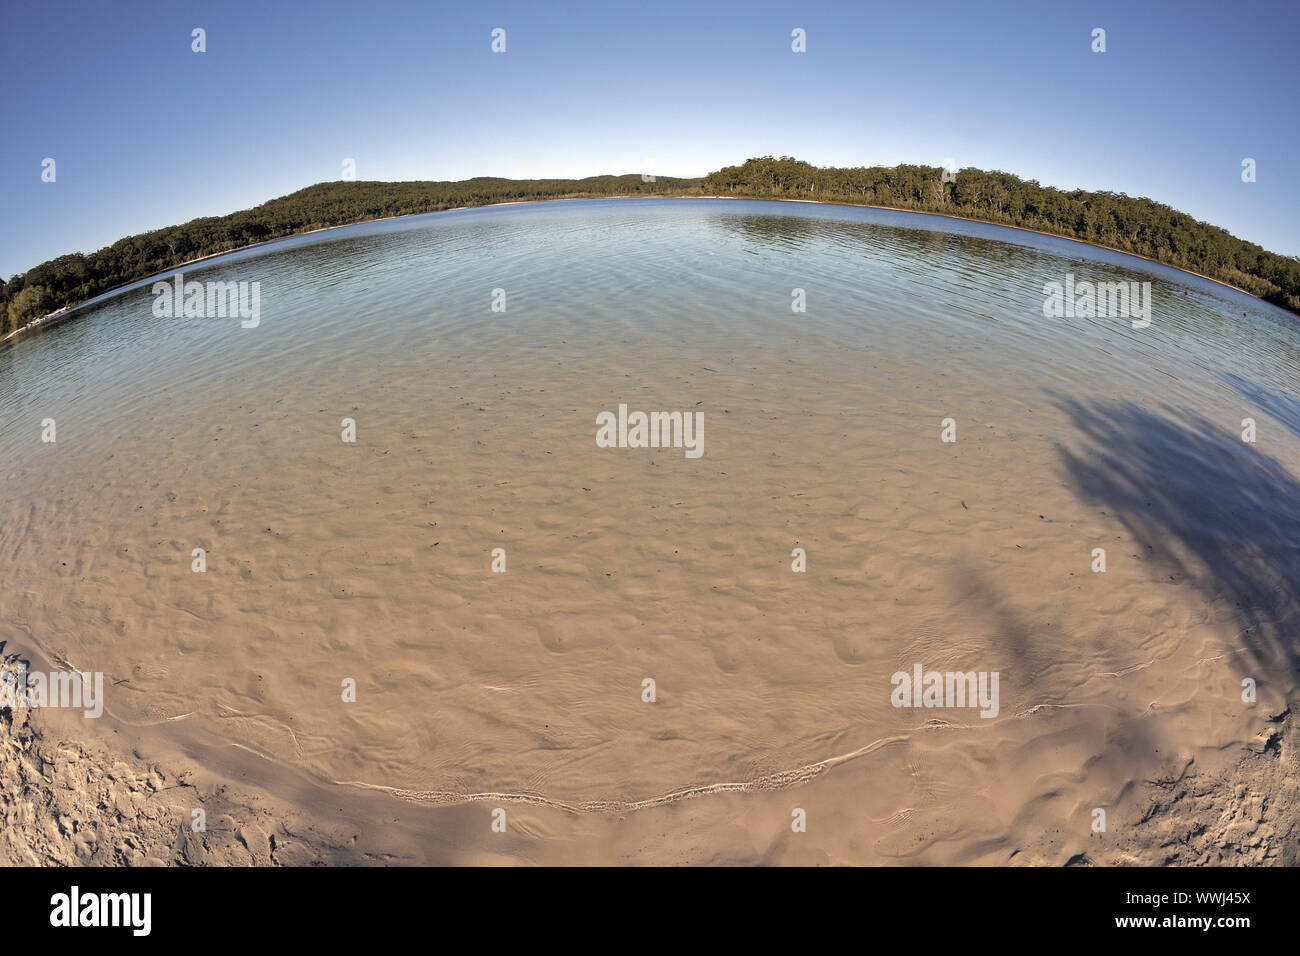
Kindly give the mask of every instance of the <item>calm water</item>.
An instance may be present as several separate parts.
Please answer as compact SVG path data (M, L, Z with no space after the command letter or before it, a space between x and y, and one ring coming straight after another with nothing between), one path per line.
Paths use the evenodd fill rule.
M933 825L907 849L988 839L1040 796L1039 775L1068 774L1082 801L1144 771L1109 739L1160 701L1175 712L1151 732L1192 751L1248 737L1247 718L1225 707L1245 673L1283 694L1300 598L1300 332L1293 316L1206 280L1071 241L915 214L790 203L637 199L525 204L412 217L299 237L184 269L186 280L260 281L261 326L228 318L154 319L147 282L0 352L0 637L107 675L110 712L126 726L161 726L183 714L186 732L239 745L330 779L397 788L413 799L449 800L480 792L537 795L571 804L633 805L690 786L762 778L876 745L866 800L872 820L922 808ZM890 674L916 665L1002 673L1000 717L891 708ZM594 415L619 406L705 413L705 454L596 447ZM1152 325L1135 330L1127 318L1043 318L1044 282L1150 281ZM936 743L916 728L932 716L975 731ZM892 829L867 842L883 857L906 852ZM1094 547L1108 549L1107 574L1089 570ZM208 572L191 572L192 548L208 550ZM794 547L807 550L808 573L790 571ZM989 819L972 793L1010 808ZM957 443L939 441L943 418L956 420ZM342 418L356 420L357 443L340 441ZM57 421L57 444L39 441L45 418ZM495 547L508 554L507 574L490 571ZM1257 420L1257 443L1240 440L1245 417ZM339 700L345 678L358 683L357 703ZM640 699L647 676L659 686L653 707ZM806 291L807 312L791 312L794 288Z
M929 216L845 207L747 201L646 199L533 203L410 217L297 237L184 269L186 280L260 280L264 327L246 332L228 320L153 320L147 280L79 314L78 320L33 335L0 352L0 411L7 426L70 407L84 432L172 390L204 387L236 373L251 378L276 365L278 378L355 372L368 363L419 359L454 351L521 356L571 335L573 348L627 337L628 352L680 336L687 348L775 348L846 349L930 363L937 348L953 373L978 377L1003 390L1030 393L1033 386L1143 398L1228 397L1217 374L1233 373L1268 389L1294 387L1300 338L1294 317L1250 297L1175 270L1067 240ZM1156 322L1139 332L1114 319L1044 319L1042 285L1072 272L1080 279L1153 281ZM37 453L18 428L5 427L4 462L21 464ZM790 312L792 287L806 288L810 307L802 316ZM507 290L507 313L489 311L493 288Z

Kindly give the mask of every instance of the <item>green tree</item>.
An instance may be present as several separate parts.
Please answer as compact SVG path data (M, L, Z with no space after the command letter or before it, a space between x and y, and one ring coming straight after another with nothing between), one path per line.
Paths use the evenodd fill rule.
M48 297L46 289L39 285L29 285L21 289L8 304L6 316L7 320L6 332L21 327L31 320L46 313Z

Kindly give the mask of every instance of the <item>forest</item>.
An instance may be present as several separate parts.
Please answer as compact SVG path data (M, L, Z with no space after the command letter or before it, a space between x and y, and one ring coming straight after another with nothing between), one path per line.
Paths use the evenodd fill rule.
M1001 172L965 168L945 176L942 168L908 165L894 167L819 168L790 157L762 157L709 174L702 182L705 194L769 198L795 198L891 207L950 215L1037 230L1114 248L1225 282L1290 311L1300 313L1300 259L1278 255L1153 200L1104 191L1064 191Z
M679 195L698 190L700 181L662 177L648 183L639 175L589 177L581 180L512 180L497 178L477 178L456 182L402 182L335 181L314 185L247 210L219 217L207 217L125 238L95 252L69 254L43 263L0 284L0 335L21 327L33 319L199 258L309 231L384 218L511 201L637 195Z
M949 174L937 167L906 165L892 167L822 168L791 158L758 157L697 179L659 177L647 182L640 175L600 176L577 180L517 180L478 178L457 182L381 182L341 181L317 184L250 209L219 217L207 217L125 238L93 253L73 253L43 263L0 284L0 335L47 314L198 258L312 230L383 218L510 201L640 195L708 195L780 199L807 199L931 212L1027 228L1099 244L1215 278L1300 315L1300 260L1272 253L1155 201L1110 192L1064 191L1005 173L966 168Z

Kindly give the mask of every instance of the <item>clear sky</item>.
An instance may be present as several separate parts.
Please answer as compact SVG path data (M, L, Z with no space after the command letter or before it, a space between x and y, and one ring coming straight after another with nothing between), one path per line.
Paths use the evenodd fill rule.
M819 165L941 164L1001 169L1048 184L1147 195L1286 255L1300 254L1300 3L1295 0L1134 0L1088 3L949 0L734 2L388 2L384 0L43 2L7 3L0 17L0 212L0 275L8 276L63 253L95 250L125 235L243 208L340 175L344 158L354 158L358 180L458 179L478 175L536 178L636 172L694 176L759 155L792 155ZM1240 163L1248 156L1257 162L1257 182L1242 183ZM207 53L190 51L194 27L206 29ZM807 53L791 52L791 30L806 30ZM506 29L506 53L491 52L491 30ZM1094 27L1106 29L1106 53L1090 51ZM40 179L45 157L57 161L55 183Z

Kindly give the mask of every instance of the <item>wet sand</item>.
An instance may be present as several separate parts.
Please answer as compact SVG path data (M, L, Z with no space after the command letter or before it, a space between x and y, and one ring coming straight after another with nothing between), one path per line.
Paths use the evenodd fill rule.
M0 712L0 865L198 866L620 864L741 864L828 865L863 862L856 855L845 857L816 832L788 833L784 813L793 793L716 794L697 803L657 807L637 813L587 816L506 801L491 801L508 812L507 833L490 832L485 808L469 805L426 808L322 787L282 772L269 791L243 775L216 776L182 754L171 753L160 763L79 726L60 726L52 711ZM1064 834L1048 804L1026 820L1042 826L1039 836L986 849L956 862L1016 865L1296 865L1299 736L1290 715L1269 722L1255 749L1227 756L1216 769L1171 760L1156 778L1132 787L1116 810L1134 821L1119 840ZM851 808L872 776L846 764L831 778L804 783L798 803ZM848 830L855 837L893 848L914 814L906 812ZM192 829L196 808L207 814L202 832ZM567 834L540 851L539 836ZM842 811L821 825L843 825L850 814ZM899 862L896 855L872 862Z

